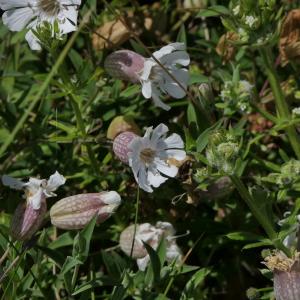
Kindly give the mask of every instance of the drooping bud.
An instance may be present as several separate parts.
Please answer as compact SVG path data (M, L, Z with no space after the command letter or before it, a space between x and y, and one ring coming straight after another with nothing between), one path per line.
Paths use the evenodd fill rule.
M149 245L155 250L157 249L162 238L165 238L166 242L166 260L169 262L175 261L173 260L181 261L182 257L181 251L176 242L175 231L171 223L166 222L157 222L155 226L148 223L138 224L136 226L136 231L134 225L131 225L124 230L121 234L119 243L121 248L123 252L129 256L132 255L132 258L136 259L138 266L140 270L145 270L150 260L150 258L146 249L144 246L143 242Z
M128 50L120 50L112 53L105 59L104 66L107 72L113 77L119 79L128 81L134 83L140 82L140 75L143 71L145 59L144 57L132 51Z
M114 139L113 146L113 150L116 156L123 162L127 164L128 164L128 153L130 152L130 148L129 150L128 146L138 135L132 132L127 131L120 134Z
M10 230L11 237L15 240L24 241L29 240L40 227L46 213L47 209L45 198L42 198L41 205L39 209L34 209L30 202L26 202L20 203L16 209L11 221Z
M109 126L107 133L107 138L113 140L121 133L127 131L132 132L138 135L142 134L138 126L135 122L133 118L129 116L116 116L112 121Z
M274 277L274 291L276 300L296 300L300 299L300 269L299 252L294 255L292 259L279 252L265 258L265 263L270 270L273 271Z
M121 198L119 194L113 190L108 192L80 194L72 196L62 199L56 203L51 207L50 212L51 223L58 228L70 230L83 228L87 224L88 224L93 217L97 214L97 224L101 223L108 219L115 211L121 203Z
M140 234L143 233L147 235L147 232L149 237L151 236L152 227L149 223L145 223L140 225L138 223L136 226L136 230L135 229L135 224L131 225L124 230L123 231L120 236L120 240L119 243L122 250L125 253L129 256L132 254L132 258L137 259L137 258L141 258L147 255L147 252L142 242L139 238ZM135 239L134 238L134 233L136 232ZM134 244L133 242L134 239Z

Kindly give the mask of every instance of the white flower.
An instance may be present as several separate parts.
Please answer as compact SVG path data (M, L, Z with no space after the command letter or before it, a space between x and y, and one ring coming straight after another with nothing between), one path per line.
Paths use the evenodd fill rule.
M300 107L296 107L298 108L294 108L292 111L292 115L296 117L299 117L300 115Z
M257 22L257 18L256 18L251 15L250 16L246 16L245 19L245 24L247 24L251 29L256 22Z
M240 5L238 5L233 8L233 13L234 15L238 15L240 11Z
M81 0L0 0L0 8L5 11L2 17L4 24L12 31L20 31L25 28L29 29L25 37L28 42L31 49L34 50L40 50L41 48L37 38L34 34L31 29L36 29L45 21L53 25L56 19L57 20L61 34L66 34L76 30L78 11L78 7L81 3Z
M184 144L181 138L178 134L173 134L168 137L166 135L168 131L168 126L161 124L154 129L150 126L146 131L144 137L135 137L128 146L129 151L128 156L128 162L133 171L136 181L142 189L148 192L154 192L151 186L158 187L168 179L166 176L171 177L175 177L178 172L178 167L170 163L170 160L174 159L180 161L184 160L186 156L186 152L183 150ZM160 174L166 175L164 177Z
M174 235L176 233L174 228L171 223L165 222L157 222L155 227L148 223L141 224L138 229L135 239L135 243L136 242L142 245L143 242L149 244L155 251L158 247L160 242L163 237L166 239L166 261L171 262L174 260L180 261L182 257L181 251L176 242ZM147 266L150 261L150 256L148 254L143 257L136 260L139 269L143 271L145 270Z
M162 92L178 99L183 98L186 94L186 90L189 78L188 70L185 68L181 68L188 66L190 62L189 54L185 50L185 45L182 43L173 43L153 53L153 55L164 67L168 72L174 76L181 86L176 82L174 80L152 57L145 60L144 67L140 76L141 84L142 82L142 94L146 99L152 98L155 105L169 111L170 107L161 101Z
M19 180L6 175L2 175L2 181L3 185L8 186L13 189L20 190L25 188L25 193L28 203L32 206L34 210L40 209L42 200L50 197L57 196L54 192L57 188L65 183L66 179L60 174L56 171L48 180L44 179L40 179L31 177L28 182L23 182Z

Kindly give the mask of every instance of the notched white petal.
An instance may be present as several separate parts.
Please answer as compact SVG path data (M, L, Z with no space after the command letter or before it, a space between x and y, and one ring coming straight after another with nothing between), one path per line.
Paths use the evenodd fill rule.
M65 184L66 180L64 176L62 175L57 171L52 175L51 175L47 183L46 190L48 192L52 192L56 190L57 190L58 187L64 184Z
M3 175L1 178L3 185L7 186L13 189L20 190L25 186L25 183L20 180L14 178L7 175Z

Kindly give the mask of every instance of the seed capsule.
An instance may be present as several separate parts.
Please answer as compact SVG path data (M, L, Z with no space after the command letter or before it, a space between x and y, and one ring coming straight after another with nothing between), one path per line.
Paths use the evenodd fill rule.
M56 203L51 207L50 212L51 223L55 226L59 228L69 230L80 229L87 225L93 217L97 214L97 224L101 223L108 219L115 211L120 204L121 200L120 195L114 191L108 192L80 194L72 196L62 199Z

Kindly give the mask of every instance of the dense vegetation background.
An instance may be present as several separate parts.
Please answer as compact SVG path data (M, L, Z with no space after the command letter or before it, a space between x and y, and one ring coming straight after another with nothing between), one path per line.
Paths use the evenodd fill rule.
M11 32L0 22L0 137L1 173L20 178L36 177L47 178L57 170L68 179L57 193L58 197L46 199L49 208L59 199L75 194L108 190L118 191L122 198L122 204L111 218L93 229L93 223L85 232L83 245L78 242L78 231L66 231L53 228L47 215L42 227L28 243L11 242L9 233L10 219L22 198L23 193L0 186L0 255L9 249L7 256L1 263L0 272L6 276L1 283L2 299L225 299L247 299L246 292L251 286L260 289L252 299L273 299L272 275L262 263L261 250L273 247L264 242L265 233L253 216L222 168L207 168L206 148L209 134L216 128L228 129L239 145L239 154L232 159L238 162L238 176L249 187L259 186L263 189L253 195L259 201L265 201L267 191L269 203L273 208L272 222L279 232L277 222L282 219L285 211L293 210L299 195L298 186L292 184L280 186L274 177L267 177L271 173L280 174L282 165L297 157L286 133L290 120L271 122L276 113L274 96L270 87L261 49L268 50L268 58L275 70L291 110L299 106L299 65L296 59L287 65L278 64L280 27L286 14L300 5L299 1L222 1L206 0L184 1L111 1L108 5L101 1L89 0L82 2L79 12L79 24L83 24L83 17L92 12L72 41L71 35L55 43L46 37L46 49L37 52L30 49L24 39L25 32ZM186 258L184 267L172 264L158 271L154 262L145 273L138 271L135 263L118 248L120 232L135 221L136 209L137 185L129 167L119 161L112 152L112 142L106 136L110 122L119 115L131 116L142 130L163 123L183 138L189 159L181 167L177 177L168 181L152 193L139 192L138 223L164 221L171 222L179 235L184 234L177 242ZM130 49L148 57L139 40L152 52L170 43L177 41L184 42L191 58L189 95L183 99L166 99L172 110L164 111L142 96L139 86L111 78L104 69L104 58L117 49ZM220 45L219 41L225 33L241 27L242 18L234 15L232 10L237 4L249 6L260 22L254 30L244 25L248 39L237 38ZM238 89L223 101L220 95L225 88L225 82L237 82L246 79L254 88L250 98ZM77 123L71 99L75 99L80 109L84 131ZM58 65L62 71L49 78L63 50L69 52ZM260 13L263 5L273 5L267 14ZM119 21L120 15L129 25L131 32ZM261 44L258 40L269 35L270 39ZM295 116L293 126L300 124ZM242 104L248 105L246 109L240 109ZM6 272L17 257L16 263ZM68 255L68 264L63 264Z

